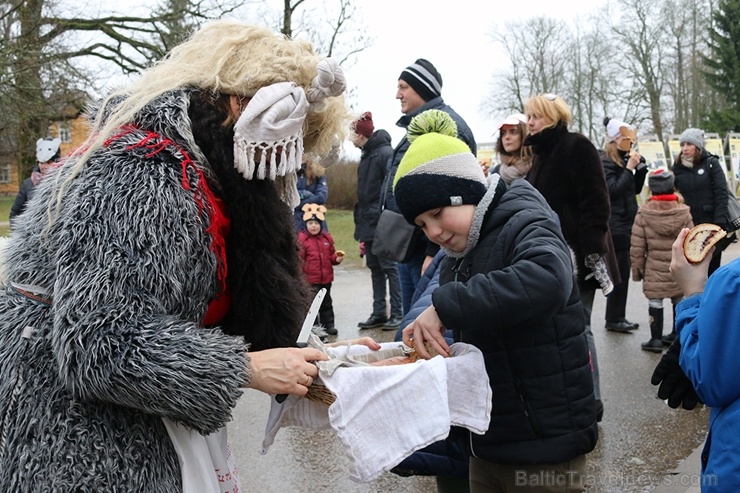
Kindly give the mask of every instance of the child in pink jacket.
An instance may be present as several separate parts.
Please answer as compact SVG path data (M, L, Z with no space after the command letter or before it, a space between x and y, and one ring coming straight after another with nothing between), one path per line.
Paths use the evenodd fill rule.
M647 179L651 195L638 211L632 228L630 253L632 268L632 278L636 281L643 281L643 291L649 302L649 324L651 333L650 340L641 345L643 350L659 353L676 338L675 325L675 306L683 298L681 290L674 280L669 270L672 256L672 245L682 228L693 227L690 210L681 197L674 191L674 178L673 173L660 169L651 173ZM672 329L670 334L663 336L663 298L670 298L674 309Z
M344 252L335 250L334 242L331 234L326 231L322 231L322 224L325 219L326 208L322 205L314 204L305 204L302 209L304 211L303 220L306 227L298 234L303 271L315 294L322 288L326 288L326 294L319 311L318 323L322 325L327 335L336 335L335 320L331 295L331 288L334 277L333 266L341 263L344 258Z

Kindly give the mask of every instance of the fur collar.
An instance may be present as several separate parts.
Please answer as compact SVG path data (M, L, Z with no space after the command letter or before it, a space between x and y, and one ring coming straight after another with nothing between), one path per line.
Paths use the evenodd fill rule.
M472 250L476 247L480 238L480 233L485 219L489 213L496 207L507 187L505 181L497 174L493 174L489 179L489 188L484 196L476 206L465 250L461 252L455 252L445 247L441 247L449 257L460 258L464 257Z

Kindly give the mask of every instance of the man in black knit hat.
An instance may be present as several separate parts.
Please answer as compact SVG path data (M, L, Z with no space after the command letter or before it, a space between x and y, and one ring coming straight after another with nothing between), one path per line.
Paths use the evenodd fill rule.
M458 137L466 143L473 154L476 154L477 148L473 133L465 121L442 99L441 92L443 84L442 77L432 63L421 57L401 72L398 81L396 99L400 100L403 115L396 123L399 127L406 128L414 116L429 109L437 109L448 113L457 125ZM424 270L439 249L437 245L429 242L423 234L417 235L420 239L415 247L415 253L409 261L397 263L401 288L404 314L409 310L412 296ZM405 135L394 150L384 187L385 194L382 200L383 206L399 213L392 190L393 178L400 162L410 145ZM368 323L374 322L368 319Z

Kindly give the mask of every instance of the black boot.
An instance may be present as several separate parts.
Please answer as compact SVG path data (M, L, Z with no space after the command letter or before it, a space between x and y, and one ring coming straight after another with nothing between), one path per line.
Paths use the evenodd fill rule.
M642 349L648 351L660 353L663 349L662 337L663 327L663 308L649 308L649 321L651 336L650 340L641 344Z
M672 320L672 332L662 337L662 341L665 346L670 346L677 337L675 325L676 315L676 304L672 298L672 314L673 312Z

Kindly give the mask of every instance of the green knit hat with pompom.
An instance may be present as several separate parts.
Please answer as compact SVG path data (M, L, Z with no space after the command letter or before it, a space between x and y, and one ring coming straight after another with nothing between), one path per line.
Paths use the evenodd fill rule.
M486 193L487 182L477 158L471 153L468 145L457 137L457 127L453 119L444 111L431 109L417 115L408 126L407 135L410 144L398 167L393 184L393 190L396 203L407 222L413 224L416 217L424 212L441 207L468 204L477 205Z

